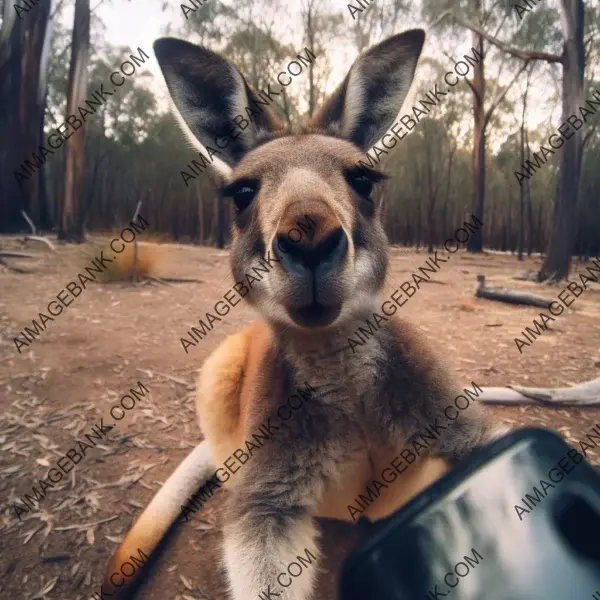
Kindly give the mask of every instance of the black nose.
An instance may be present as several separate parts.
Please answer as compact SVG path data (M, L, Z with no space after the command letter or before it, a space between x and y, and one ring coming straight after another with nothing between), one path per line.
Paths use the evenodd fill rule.
M287 234L279 234L275 236L273 243L273 251L284 269L290 273L306 272L305 270L327 272L337 269L347 252L348 246L347 236L342 228L337 228L324 238L320 239L317 244L297 242L292 241Z

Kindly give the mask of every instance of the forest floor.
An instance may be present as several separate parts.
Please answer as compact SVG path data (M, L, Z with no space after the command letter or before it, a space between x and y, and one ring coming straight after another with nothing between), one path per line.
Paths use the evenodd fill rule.
M252 320L253 310L241 303L186 355L179 339L232 285L226 252L212 248L166 244L160 251L169 256L162 267L169 275L198 278L204 282L170 285L92 284L19 355L12 340L84 266L83 247L58 245L56 254L44 248L27 248L40 256L34 261L11 259L12 263L35 269L35 274L16 274L0 266L0 491L4 506L0 526L0 597L28 600L38 599L86 600L97 591L109 556L151 497L201 438L195 414L194 387L197 369L221 340ZM497 254L468 255L461 251L439 270L435 284L426 284L402 310L405 317L415 323L465 386L474 380L481 386L516 384L531 386L566 386L600 377L600 284L593 284L535 342L519 353L514 340L541 310L476 299L473 295L476 274L486 274L486 282L555 298L565 284L552 287L511 279L521 271L538 269L539 256L520 263L512 256ZM179 527L137 598L151 600L226 599L225 582L219 562L221 490L193 520ZM40 507L17 518L12 507L70 447L103 418L108 421L110 406L140 380L150 391L82 462L41 501ZM500 422L513 426L530 425L552 427L574 444L600 422L600 409L557 409L525 406L489 408ZM320 569L318 600L332 599L335 571L354 542L352 525L329 521L324 523L323 547L327 560ZM392 247L388 294L427 260L427 253ZM0 237L2 249L23 250L16 237ZM600 464L598 449L588 452L591 462Z

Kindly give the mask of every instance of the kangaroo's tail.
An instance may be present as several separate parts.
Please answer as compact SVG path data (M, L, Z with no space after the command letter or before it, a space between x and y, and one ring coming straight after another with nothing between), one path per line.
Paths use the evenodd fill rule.
M181 506L186 504L189 497L210 478L215 469L207 441L203 441L186 457L153 498L148 506L135 523L112 556L105 574L103 588L115 600L127 597L134 585L139 580L138 573L143 572L137 566L150 556L181 512ZM147 557L140 560L134 560L143 556Z

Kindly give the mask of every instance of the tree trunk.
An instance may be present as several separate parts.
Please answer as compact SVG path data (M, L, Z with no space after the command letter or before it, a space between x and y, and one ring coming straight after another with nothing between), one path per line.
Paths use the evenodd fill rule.
M490 234L491 240L491 244L494 248L498 248L498 236L495 225L496 219L496 203L493 203L491 207L490 216L488 217Z
M86 127L84 123L78 131L72 131L72 135L65 141L65 172L59 231L59 239L70 241L82 242L84 238L82 223L82 204L85 199L84 173L85 163L85 135ZM71 56L68 87L67 115L77 114L77 107L83 104L87 93L87 81L90 35L90 9L89 0L76 0L75 8Z
M426 218L427 222L427 232L428 242L427 247L429 253L433 252L433 246L435 242L434 219L434 211L436 202L437 190L437 181L434 187L432 172L433 168L431 157L432 157L432 151L429 145L429 140L426 129L425 138L427 156L430 158L426 163L428 195L428 202Z
M223 249L225 244L225 209L224 202L223 198L219 195L217 202L217 241L216 239L217 248Z
M203 194L199 191L197 196L198 208L198 228L199 232L198 237L198 243L203 245L204 241L204 204L202 200Z
M456 150L456 146L453 146L450 152L448 161L448 165L446 185L446 192L444 202L442 207L441 222L442 231L448 231L446 220L449 199L451 188L451 181L452 167L453 157ZM440 238L440 244L443 242Z
M541 202L539 208L537 215L537 219L536 236L537 242L536 246L540 249L543 247L545 238L544 217L543 205Z
M519 225L517 247L517 256L519 261L523 261L524 239L524 230L525 208L525 192L523 188L520 188L519 209ZM521 156L524 161L524 153L522 147L521 152Z
M547 254L538 276L539 281L551 279L557 281L568 277L574 240L575 220L578 202L583 138L581 128L573 133L572 139L568 140L560 154L556 188L553 223ZM577 108L583 104L584 58L583 36L584 30L584 11L583 0L561 0L563 12L564 43L563 50L563 65L562 122L572 115L578 115Z
M514 239L512 227L512 203L508 203L507 212L507 222L506 220L507 226L507 250L510 250L511 254L513 254L515 249L514 243Z
M42 56L48 51L50 30L49 26L50 2L43 2L18 19L14 3L5 2L0 40L0 146L0 221L5 231L18 231L27 226L19 212L24 209L36 224L40 225L42 214L39 192L40 179L44 172L43 164L47 160L52 160L52 155L41 156L39 151L43 133L40 127L45 109L45 88L47 61ZM27 159L34 169L21 166ZM34 151L39 158L34 160Z
M473 200L473 214L483 223L485 190L485 146L486 142L485 131L485 112L484 108L485 94L484 58L474 65L474 76L472 84L475 91L473 95L474 131L473 154L473 175L474 179ZM469 252L482 252L483 243L482 228L477 228L466 245ZM478 52L483 56L483 37L473 32L473 43Z
M519 226L517 252L518 252L518 261L523 261L524 242L526 194L526 190L525 186L520 186L519 202ZM521 164L524 164L526 159L525 155L526 121L527 100L528 84L523 97L523 105L520 138ZM527 178L525 181L528 182Z
M417 208L417 218L416 237L417 235L416 244L416 248L417 252L420 249L422 237L422 216L421 203L418 203Z
M525 180L523 186L526 191L525 198L527 214L528 230L528 251L527 249L528 256L531 256L534 246L534 229L532 209L531 190L529 180ZM527 130L525 130L525 160L530 160L530 148L528 134Z
M313 115L316 101L315 94L314 67L314 63L311 61L309 65L309 99L308 115L310 119ZM314 48L314 31L313 16L312 12L313 8L313 2L309 0L307 12L307 33L309 49L312 52Z

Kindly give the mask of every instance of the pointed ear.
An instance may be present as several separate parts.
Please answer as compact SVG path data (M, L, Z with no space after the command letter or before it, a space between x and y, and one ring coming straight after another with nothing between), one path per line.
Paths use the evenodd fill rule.
M334 128L362 150L367 150L383 136L398 114L412 82L416 65L424 44L425 34L424 30L416 29L394 36L371 48L354 63L345 80L307 125L317 129Z
M174 104L173 112L186 136L194 147L208 155L205 146L218 151L212 163L220 173L226 177L252 145L261 131L275 131L283 126L265 105L253 91L236 68L223 58L208 49L174 38L161 38L154 42L153 48ZM247 122L246 129L241 128Z

